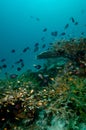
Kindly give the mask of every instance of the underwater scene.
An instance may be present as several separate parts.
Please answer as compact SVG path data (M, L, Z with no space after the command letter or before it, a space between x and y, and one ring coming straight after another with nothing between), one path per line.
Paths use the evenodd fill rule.
M86 130L86 0L0 0L0 130Z

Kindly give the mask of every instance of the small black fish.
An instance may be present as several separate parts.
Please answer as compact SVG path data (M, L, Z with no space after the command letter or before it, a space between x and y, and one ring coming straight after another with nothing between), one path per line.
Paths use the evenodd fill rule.
M31 19L33 19L33 16L30 16Z
M49 43L49 45L53 45L53 43Z
M25 67L24 66L24 62L21 62L21 68Z
M43 32L46 32L47 30L47 28L45 28L44 27Z
M37 47L39 45L38 41L37 44L36 42L34 46Z
M45 37L42 37L41 40L44 41L45 39Z
M71 17L72 22L74 23L75 21L73 17Z
M40 69L41 67L41 65L35 65L33 66L37 69Z
M84 32L82 32L81 35L84 35Z
M56 37L58 34L58 32L56 31L52 32L51 31L51 35Z
M63 32L59 35L63 36L66 35L66 34L67 33Z
M24 53L31 48L27 47L23 49L23 53Z
M78 25L78 22L75 22L75 25Z
M41 20L37 17L36 20L39 21Z
M18 75L16 74L12 74L11 73L10 78L13 79L17 78Z
M23 62L23 59L19 59L19 60L15 62L15 64L19 64L19 63Z
M65 29L67 29L69 26L69 24L66 24L64 28Z
M4 64L3 63L2 68L7 68L7 66L8 65Z
M11 53L15 53L15 49L13 49L12 48Z
M42 48L45 48L46 46L46 44L44 44L43 43Z
M40 49L39 48L37 45L34 49L34 52L36 52Z
M23 59L19 59L20 62L23 62Z
M21 68L19 67L18 66L17 71L21 71Z
M6 60L4 57L2 60L1 58L1 62L5 62Z

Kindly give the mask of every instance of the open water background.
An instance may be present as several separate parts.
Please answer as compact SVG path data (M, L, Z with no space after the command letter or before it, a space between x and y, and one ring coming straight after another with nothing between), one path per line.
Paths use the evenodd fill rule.
M61 39L77 38L81 37L81 33L84 32L84 38L86 35L86 0L0 0L0 60L3 59L4 58L7 60L3 63L0 61L0 66L1 66L6 63L7 67L8 68L1 68L0 71L0 78L3 78L6 72L10 74L14 73L19 74L24 72L28 69L33 69L34 71L36 70L33 65L34 64L41 64L45 61L41 60L37 60L36 57L39 53L43 51L48 49L49 45L49 43ZM68 22L69 26L67 30L66 31L67 34L63 37L60 36L54 37L51 34L52 31L57 31L58 33L59 34L64 31L64 27ZM24 66L21 71L17 71L17 69L18 65L13 64L21 58L24 60ZM39 50L36 52L34 52L34 44L38 42L39 44ZM78 22L77 26L74 25L70 19L72 16L76 22ZM30 49L25 53L23 53L22 50L29 45ZM17 50L16 51L15 53L11 53L12 48L13 49ZM46 32L42 32L44 28L48 28ZM43 44L47 44L45 48L41 48ZM41 39L43 36L45 39L43 42ZM12 65L14 65L14 68L12 68Z

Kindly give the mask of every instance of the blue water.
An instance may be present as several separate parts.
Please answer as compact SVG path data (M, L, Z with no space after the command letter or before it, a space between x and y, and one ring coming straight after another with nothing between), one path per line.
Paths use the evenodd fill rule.
M4 58L7 60L3 63L0 61L0 67L1 66L6 63L7 67L7 68L2 69L4 68L1 67L0 72L0 78L4 77L4 73L6 73L6 72L10 74L15 73L19 74L24 72L28 69L33 69L35 72L36 68L32 65L37 64L41 64L45 61L41 60L37 60L36 58L37 54L38 54L43 51L48 49L50 41L51 42L53 42L59 39L61 39L78 38L82 36L81 33L84 32L84 38L86 35L86 0L0 0L0 60L3 59ZM59 35L56 36L58 37L53 37L51 34L52 31L58 31L58 34L59 34L64 31L64 27L68 22L69 26L66 30L67 35L66 35L62 37ZM24 66L21 71L17 71L17 69L18 65L15 65L15 62L19 60L21 57L24 61ZM39 50L36 52L32 51L34 50L34 44L38 42L39 44ZM70 19L72 16L77 23L78 21L78 25L76 25L76 27ZM23 53L22 50L29 45L30 49L25 53ZM15 53L11 53L12 48L13 49L17 50L16 51ZM47 32L43 32L43 28L47 28ZM42 48L42 44L46 44L46 48ZM41 40L42 37L46 37L44 41ZM14 68L12 68L12 65L14 65Z

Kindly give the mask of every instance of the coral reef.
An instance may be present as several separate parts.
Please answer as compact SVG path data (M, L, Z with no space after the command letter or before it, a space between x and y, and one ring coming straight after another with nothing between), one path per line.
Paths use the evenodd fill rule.
M51 59L47 61L50 61L45 64L43 69L38 70L37 72L33 72L30 70L15 78L10 78L10 74L9 76L8 74L5 80L0 80L0 129L3 130L36 130L82 130L86 129L86 75L86 40L84 37L84 39L65 41L61 41L61 46L58 42L53 45L51 50L48 51L51 53L40 54L45 58L54 57ZM54 53L58 52L58 50L60 55L64 58L63 51L67 55L67 59L61 62L57 63L57 60L53 61L57 55L54 55ZM52 53L49 51L54 51L52 57L51 55Z
M82 66L86 67L86 38L82 38L78 39L74 39L66 41L62 41L54 43L50 49L50 50L43 52L36 57L39 59L53 58L60 57L68 58L73 62L74 62L80 66Z

